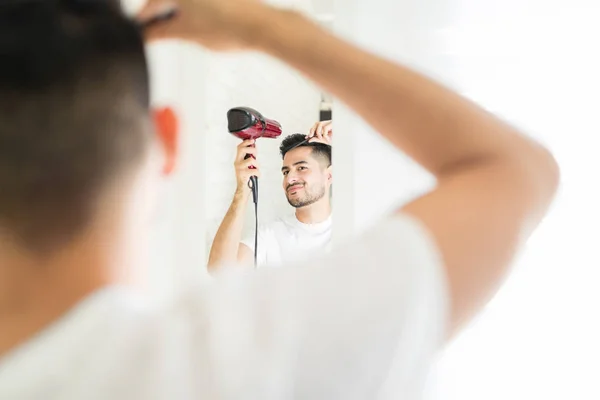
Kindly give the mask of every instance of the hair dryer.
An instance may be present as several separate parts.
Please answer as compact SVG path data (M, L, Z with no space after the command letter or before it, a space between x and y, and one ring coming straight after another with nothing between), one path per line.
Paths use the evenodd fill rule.
M252 139L256 139L261 137L272 138L276 138L280 136L282 132L282 127L277 121L265 118L262 114L252 108L244 107L237 107L229 110L227 114L228 122L228 129L231 134L243 140ZM249 184L252 190L254 203L258 203L258 180L256 176L252 176ZM246 158L252 157L247 155Z
M261 137L276 138L280 136L282 132L282 126L276 121L265 118L262 114L255 110L247 107L237 107L229 110L227 114L229 132L234 135L243 140L252 139L256 139Z
M228 122L228 129L231 134L243 140L252 139L256 139L261 137L272 138L276 138L280 136L282 132L282 127L278 122L266 118L260 113L252 108L244 107L237 107L229 110L227 114ZM258 232L258 178L252 175L248 184L252 191L255 208L255 218L256 222L255 231L254 262L256 268L257 264ZM253 156L246 154L246 159Z

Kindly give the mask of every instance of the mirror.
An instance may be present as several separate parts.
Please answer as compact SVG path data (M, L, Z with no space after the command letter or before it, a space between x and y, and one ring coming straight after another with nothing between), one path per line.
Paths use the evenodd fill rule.
M220 264L236 260L247 266L253 266L255 255L257 267L300 262L304 256L329 248L332 228L330 196L331 178L331 145L305 141L310 129L324 117L328 117L327 111L331 108L319 90L296 72L266 57L251 54L220 57L213 61L218 64L218 81L227 83L227 91L222 93L222 98L212 105L211 122L206 131L206 147L210 172L208 176L206 240L206 259L211 271L216 271ZM267 125L279 124L282 132L273 132L258 138L255 143L256 160L243 158L247 151L240 147L243 138L261 134L260 120L274 120ZM247 164L258 167L258 206L255 210L253 192L247 186L249 171ZM251 107L248 116L240 112L231 116L235 120L243 119L240 126L228 127L227 111L236 106ZM252 126L259 121L258 131ZM256 231L256 216L260 222Z
M205 210L204 261L210 271L215 273L222 265L236 261L246 267L300 263L304 257L330 249L332 225L330 190L332 181L331 170L331 146L319 143L305 143L305 137L318 121L331 119L331 101L314 84L292 69L268 57L257 54L212 54L208 63L208 78L205 101L208 107L205 123L202 127L206 173ZM281 125L282 131L278 137L261 137L256 140L256 161L244 159L245 150L238 150L247 131L228 132L228 110L235 107L249 107L266 119L273 120ZM256 209L251 189L247 188L248 169L236 171L244 162L256 164L259 169L258 190L258 203ZM295 1L295 6L317 18L327 13L326 24L334 2L319 2L316 11L311 1Z
M154 265L154 286L168 290L198 275L206 275L208 262L219 265L237 258L240 242L245 266L252 268L254 261L256 216L252 195L237 204L234 228L228 227L232 213L228 214L238 187L234 165L238 146L243 141L229 132L227 114L231 108L242 106L256 110L266 118L277 121L282 127L282 134L275 138L259 138L256 143L256 156L260 170L257 214L259 219L257 257L258 265L301 262L302 258L330 248L332 224L329 189L332 179L324 145L302 144L282 157L280 147L285 140L289 144L294 134L302 141L317 121L331 119L331 99L310 81L294 70L267 56L251 53L218 54L180 43L162 43L149 49L154 104L174 104L181 121L181 140L178 172L163 200L167 204L161 208L155 246L150 262ZM332 24L333 1L293 1L293 6L326 25ZM311 156L314 147L320 147L316 158ZM172 271L164 271L164 264L174 266ZM221 226L221 240L214 241Z

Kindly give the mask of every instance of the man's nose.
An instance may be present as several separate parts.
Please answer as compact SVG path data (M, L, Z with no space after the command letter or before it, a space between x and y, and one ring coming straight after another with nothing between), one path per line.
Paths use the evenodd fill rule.
M290 185L294 183L298 181L296 174L289 172L286 178L287 178L286 180L289 186Z

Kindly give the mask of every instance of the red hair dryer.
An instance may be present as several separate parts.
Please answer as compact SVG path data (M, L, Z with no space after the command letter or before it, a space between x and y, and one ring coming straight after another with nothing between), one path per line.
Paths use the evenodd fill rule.
M237 107L229 110L227 114L228 124L228 129L231 134L243 140L252 139L257 139L262 137L271 138L276 138L280 136L282 132L282 127L277 121L265 118L262 114L252 108L244 107ZM256 268L257 264L258 232L258 178L252 175L248 184L252 191L255 208L255 218L256 222L255 231L254 262ZM245 158L252 157L248 153Z
M276 138L280 136L282 132L282 127L277 121L265 118L262 114L252 108L244 107L237 107L229 110L227 114L228 122L228 129L231 134L243 140L252 139L257 139L262 137L271 138ZM249 185L252 189L254 202L258 203L258 180L256 176L252 176ZM247 155L246 158L252 157Z
M278 138L282 133L282 127L277 121L265 118L262 114L252 108L244 107L237 107L229 110L227 114L229 132L242 140L255 139L262 137L271 138Z

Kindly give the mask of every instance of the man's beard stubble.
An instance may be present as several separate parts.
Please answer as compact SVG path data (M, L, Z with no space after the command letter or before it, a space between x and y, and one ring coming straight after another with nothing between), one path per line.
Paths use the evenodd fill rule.
M290 198L289 192L286 189L286 195L288 202L292 207L296 208L300 208L308 206L315 203L320 200L325 196L325 186L320 186L314 190L310 190L305 184L303 188L305 192L303 197Z

